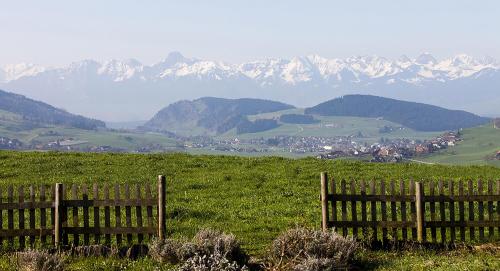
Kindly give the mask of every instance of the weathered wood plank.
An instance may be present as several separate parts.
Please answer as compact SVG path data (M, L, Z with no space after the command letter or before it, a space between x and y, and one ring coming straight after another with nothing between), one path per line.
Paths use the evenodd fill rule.
M140 206L136 206L136 219L137 227L141 228L142 226L143 228L142 215L142 207ZM141 195L141 186L142 185L138 184L136 186L136 198L137 200L141 200L142 196ZM137 237L138 239L138 243L142 243L144 238L144 237L143 233L139 233Z
M345 200L342 200L341 203L341 217L342 221L347 221L347 204ZM346 182L343 178L341 181L341 193L345 195L346 195ZM348 231L347 227L342 227L342 235L347 237Z
M370 206L371 210L370 209L371 217L371 223L373 223L372 226L373 238L376 240L378 240L377 223L376 225L377 219L377 213L376 202L375 200L371 200L370 202ZM370 191L371 195L377 194L376 193L376 189L375 180L371 180L370 185Z
M411 202L410 205L410 209L411 219L414 223L414 225L416 226L411 228L412 236L412 240L417 241L417 237L416 218L417 220L416 211L416 202ZM410 180L410 184L409 191L411 196L414 197L415 197L415 184L414 180Z
M36 209L32 208L30 209L29 210L29 225L30 229L35 229L35 225L36 215L35 210ZM30 202L35 202L35 189L34 185L30 185L29 189L30 197ZM35 244L35 235L30 235L29 238L29 243L31 248L34 248Z
M40 226L42 230L47 229L47 212L46 208L41 208L40 211ZM40 202L45 202L46 200L46 185L41 185L40 188ZM46 246L47 244L47 237L44 235L40 238L42 246Z
M354 222L358 221L357 220L357 205L355 200L351 200L350 202L351 206L351 220ZM356 185L354 180L351 180L350 183L350 192L352 195L356 195L356 189L355 185ZM357 227L353 227L352 231L354 238L357 238L358 236L358 229Z
M24 209L20 209L18 212L18 228L22 230L25 229L25 214ZM19 202L22 203L24 202L24 186L20 186L18 189L18 194ZM25 248L25 244L26 242L25 235L20 235L18 239L19 239L19 245L20 249L24 249Z
M88 206L84 206L83 209L83 226L84 228L88 228L90 227L89 208ZM83 200L84 202L89 201L89 195L88 186L85 184L83 184L82 187L82 194ZM84 245L88 246L90 243L90 235L88 234L84 234Z
M78 206L73 206L72 211L72 219L73 227L79 227L79 221L78 210ZM78 193L78 188L76 184L73 184L71 187L71 191L72 197L71 195L72 200L79 200ZM74 234L73 237L73 242L75 246L78 246L80 242L79 241L79 236L78 234ZM65 204L66 202L62 203Z
M474 201L469 201L468 206L469 217L469 221L474 221L475 215ZM472 180L469 180L468 183L468 194L469 196L473 196L474 194L473 184ZM470 227L469 230L469 236L471 241L475 240L475 229L474 227Z
M115 224L116 228L120 228L122 227L121 222L121 213L120 206L115 206ZM114 193L115 191L114 197L116 200L120 199L120 188L119 184L115 184L114 189ZM118 246L121 246L122 242L122 238L121 234L116 234L116 241Z
M444 198L441 198L439 202L440 210L440 221L446 221L445 210L445 202ZM441 241L442 243L446 242L446 228L444 227L440 227L440 231ZM440 197L442 195L444 195L444 184L442 180L439 180L438 185L439 193Z
M331 220L333 221L337 221L337 215L338 217L337 210L336 189L336 182L334 178L332 178L331 181L331 190L330 195L328 195L328 199L331 203Z
M459 210L459 220L461 223L465 221L464 201L460 201L458 202ZM465 232L465 228L463 226L459 228L460 234L460 239L463 243L466 239ZM462 180L460 180L459 183L459 195L462 196L464 195L464 184Z
M107 228L111 227L110 212L110 207L109 205L104 207L104 224L106 228ZM109 200L110 199L110 195L109 188L108 184L105 184L104 187L104 198L105 200ZM108 232L108 234L105 234L105 244L107 245L111 245L111 236Z
M407 209L405 200L400 202L401 206L401 220L402 222L406 222L407 221L406 214L406 209ZM400 195L402 196L406 196L405 186L405 182L404 180L400 180ZM403 240L407 240L408 238L407 229L408 228L404 227L402 229L402 238Z
M392 202L390 203L391 207L391 220L393 221L397 221L397 211L396 202ZM390 185L390 191L391 195L396 195L395 182L394 180L391 180ZM397 239L398 237L398 228L394 227L392 227L391 230L391 234L393 239Z
M483 201L479 201L478 204L478 220L480 221L484 221L484 205ZM477 192L479 196L483 194L483 182L480 178L480 180L478 180L478 186L477 184L478 190ZM480 241L484 241L485 239L484 231L484 227L479 227L479 239Z
M94 224L94 228L100 228L100 208L96 206L93 209ZM94 183L93 186L93 200L98 200L99 198L99 187L97 183ZM99 233L95 233L94 236L94 240L95 244L100 244L100 235Z
M493 205L493 201L489 201L487 202L488 208L488 220L490 221L494 221L494 214ZM488 193L489 195L493 195L493 182L494 181L490 180L488 182ZM488 236L492 239L494 235L494 227L492 226L491 225L488 229ZM497 206L497 208L500 208L500 206Z
M430 209L430 215L431 221L436 221L436 215L435 202L431 202L429 203ZM435 227L429 227L426 222L426 226L431 229L431 236L432 242L437 242L437 238L436 229ZM429 184L429 194L430 196L434 196L435 192L435 185L434 181L430 181ZM424 195L424 199L425 201L425 197Z
M383 222L387 221L387 216L386 201L382 201L381 204L381 217ZM388 230L386 227L382 227L382 239L385 244L388 240ZM381 179L380 184L380 193L381 195L385 195L386 193L385 185L385 181Z
M362 222L366 222L367 220L367 211L366 200L363 199L361 202L361 217ZM362 180L360 185L361 195L362 196L366 196L366 185L365 180ZM362 227L363 237L363 238L368 239L368 228L366 227Z
M450 200L449 205L449 209L450 221L453 225L455 221L455 205L453 200ZM450 227L450 240L452 243L455 242L456 236L456 231L455 227ZM452 196L455 194L454 189L454 182L451 180L449 180L448 185L449 191L449 195Z
M153 204L146 206L146 211L147 217L148 227L154 227L153 222ZM145 192L147 201L152 199L151 188L149 183L147 183L145 187ZM149 234L149 238L151 239L153 235L151 234Z
M126 206L125 209L126 226L130 228L131 227L132 227L131 206ZM125 184L125 199L130 200L130 188L128 184ZM130 245L132 244L133 238L132 234L127 234L126 239L127 237L127 244Z

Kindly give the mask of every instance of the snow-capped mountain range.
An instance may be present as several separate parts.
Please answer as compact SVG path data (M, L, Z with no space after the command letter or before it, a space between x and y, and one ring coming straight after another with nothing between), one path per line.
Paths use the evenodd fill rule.
M148 119L160 108L179 99L191 99L203 96L268 98L290 103L297 106L309 106L345 94L362 93L429 103L456 109L463 109L485 115L500 115L500 62L492 58L476 58L463 54L439 61L427 52L415 58L403 56L394 60L376 56L362 56L343 59L330 59L315 55L286 59L274 58L237 64L188 58L177 52L172 52L162 61L153 65L145 65L136 60L113 60L101 62L88 60L73 63L66 67L43 67L31 64L8 65L0 69L0 88L22 94L80 114L107 120L123 120Z

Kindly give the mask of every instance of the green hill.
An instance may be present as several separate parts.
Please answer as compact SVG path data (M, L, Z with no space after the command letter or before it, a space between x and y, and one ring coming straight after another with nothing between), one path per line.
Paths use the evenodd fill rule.
M82 116L69 113L61 109L56 108L48 104L30 99L24 96L0 90L0 110L16 115L20 116L27 126L50 125L59 125L63 126L90 130L99 128L100 127L105 127L105 123L99 120L91 119Z
M433 163L448 164L465 164L469 165L478 164L486 164L500 166L500 160L494 160L495 153L500 150L500 129L495 129L491 124L478 127L466 129L461 131L463 141L460 142L455 146L444 151L439 152L423 159L424 161Z
M294 108L293 106L278 102L256 99L227 99L210 97L206 97L190 101L180 101L172 104L159 111L154 117L143 126L143 129L154 131L171 132L181 135L191 136L196 135L212 135L221 134L240 125L244 131L254 131L246 128L251 125L258 126L258 123L250 124L245 116L268 112L272 112ZM260 130L261 126L254 130Z
M418 131L432 131L455 130L462 128L466 128L473 127L487 123L490 119L478 116L468 112L457 110L450 110L435 106L380 97L368 95L346 95L346 96L325 102L305 110L305 114L315 114L325 116L348 116L359 117L382 118L386 120L400 124Z

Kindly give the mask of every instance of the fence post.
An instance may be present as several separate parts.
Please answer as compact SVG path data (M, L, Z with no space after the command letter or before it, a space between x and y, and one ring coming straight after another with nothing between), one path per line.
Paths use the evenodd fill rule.
M55 246L59 249L61 244L62 230L62 203L61 205L63 198L63 184L61 183L56 183L55 188L55 197L54 208L55 212L54 217L54 236Z
M161 239L165 239L166 223L166 208L165 204L166 192L166 180L165 176L159 174L158 179L158 238Z
M418 242L422 242L423 241L424 221L424 206L423 197L424 193L422 183L420 182L416 182L415 185L415 194L416 200L415 202L416 206L417 238Z
M328 177L326 172L322 172L321 175L321 196L322 216L322 229L323 231L327 231L328 227L329 216L328 207Z

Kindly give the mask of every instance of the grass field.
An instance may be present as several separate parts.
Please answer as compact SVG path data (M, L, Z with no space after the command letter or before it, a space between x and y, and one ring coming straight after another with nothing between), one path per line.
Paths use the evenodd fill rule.
M488 165L500 166L500 161L492 159L495 153L500 150L500 129L493 128L492 125L487 125L475 128L465 129L461 132L463 140L453 147L441 152L432 155L420 160L433 163L450 164Z
M327 161L310 158L302 159L291 159L272 157L257 158L222 156L196 156L181 154L154 154L150 155L130 154L59 153L20 152L0 151L0 185L15 184L34 184L62 182L69 183L155 183L157 174L167 175L167 233L172 237L192 236L200 228L210 227L233 233L242 240L244 248L252 255L258 257L263 254L273 239L286 229L298 226L320 227L319 184L319 171L328 171L333 177L351 179L469 179L499 179L500 168L484 166L451 166L408 164L380 164L349 161ZM462 271L477 266L479 270L487 270L486 265L498 264L498 255L464 253L470 260L451 261L448 255L435 252L409 255L402 253L389 256L385 253L365 254L360 261L374 270L392 270L404 266L415 266L407 270L425 270L425 261L432 261L437 270L445 268L439 264L448 261L463 265ZM136 262L108 259L93 259L93 270L155 270L156 264L146 258L141 266ZM89 259L76 259L71 270L86 270ZM3 264L7 261L4 257Z
M281 135L296 136L311 136L328 137L339 136L358 135L360 132L364 137L355 139L358 141L372 143L380 140L381 137L390 139L401 138L418 139L423 140L435 137L443 132L419 132L408 128L398 129L388 133L381 133L379 129L385 126L390 126L396 128L402 125L380 119L370 118L347 117L329 116L317 116L313 116L321 122L314 124L293 124L281 123L280 127L270 130L262 132L237 135L235 128L220 136L222 138L232 138L236 137L246 139L263 137L267 138ZM291 109L270 113L265 113L257 115L249 116L249 120L262 119L268 119L277 118L284 114L303 114L304 109Z

